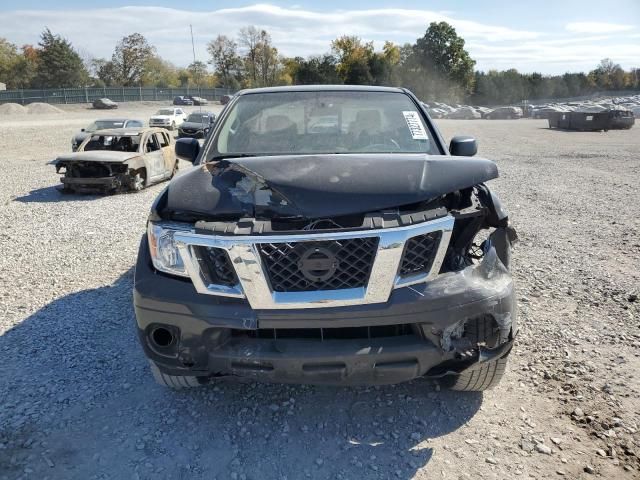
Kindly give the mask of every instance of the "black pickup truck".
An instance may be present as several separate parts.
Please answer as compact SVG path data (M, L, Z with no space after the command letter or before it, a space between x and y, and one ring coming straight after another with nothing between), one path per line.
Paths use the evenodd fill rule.
M390 384L422 377L438 379L442 385L457 390L483 390L497 384L502 377L517 329L513 280L509 272L511 248L516 236L498 199L485 183L499 176L495 162L475 157L476 141L470 137L453 137L448 148L420 102L411 92L401 88L345 86L304 86L256 89L239 92L225 108L203 146L194 139L177 140L176 155L195 166L173 180L154 202L140 246L135 275L134 300L139 338L158 382L176 388L201 385L223 376L247 377L260 381L351 385Z

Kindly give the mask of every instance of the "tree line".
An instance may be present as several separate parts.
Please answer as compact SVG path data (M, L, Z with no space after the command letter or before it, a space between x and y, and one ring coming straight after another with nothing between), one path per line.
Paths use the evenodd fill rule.
M20 48L0 37L0 80L10 89L75 87L87 86L224 87L236 89L278 85L303 84L355 84L401 86L409 88L424 101L464 102L478 104L504 104L530 100L588 95L597 91L640 90L640 68L626 71L609 59L604 59L591 72L556 75L543 75L539 73L520 73L516 69L480 71L475 70L476 63L465 48L465 42L447 22L433 22L416 42L400 45L387 41L378 52L373 45L357 36L344 35L332 41L328 53L305 57L286 57L280 54L267 30L249 26L240 29L235 39L221 34L207 44L208 62L196 61L182 69L163 59L143 35L136 33L123 37L115 46L111 58L94 58L80 53L68 40L45 29L37 46L25 45Z

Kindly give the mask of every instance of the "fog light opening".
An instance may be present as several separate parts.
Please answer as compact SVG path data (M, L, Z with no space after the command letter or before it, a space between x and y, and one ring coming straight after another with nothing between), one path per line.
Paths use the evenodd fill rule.
M151 339L156 346L162 348L166 348L171 346L175 343L175 338L173 333L167 329L162 327L158 327L153 330L151 334Z

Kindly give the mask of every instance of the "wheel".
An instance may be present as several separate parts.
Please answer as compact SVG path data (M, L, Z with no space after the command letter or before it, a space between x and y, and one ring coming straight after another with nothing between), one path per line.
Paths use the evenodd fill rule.
M509 351L504 356L477 366L477 368L455 375L448 376L443 378L443 386L451 390L460 391L483 391L494 387L499 384L505 372L508 359ZM478 343L485 343L489 349L497 346L499 339L499 334L492 317L484 317L466 325L464 334L470 341L474 345Z
M174 131L176 127L175 121L174 120L171 124L170 129L172 131Z
M158 367L153 361L149 361L151 371L155 380L159 385L176 390L188 388L198 387L202 385L196 376L175 376L162 373Z
M145 186L145 175L144 170L138 170L134 176L133 176L131 184L131 188L132 190L137 192L143 190Z

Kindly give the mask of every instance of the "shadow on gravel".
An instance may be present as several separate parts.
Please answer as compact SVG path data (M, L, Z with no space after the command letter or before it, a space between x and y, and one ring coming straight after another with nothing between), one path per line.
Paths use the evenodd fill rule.
M37 189L31 191L26 195L15 198L12 200L23 203L49 203L66 202L89 201L103 197L106 195L88 194L74 194L62 193L59 186L51 186Z
M429 462L435 452L429 440L447 434L465 425L481 407L481 393L436 392L430 382L420 381L388 387L342 388L241 383L226 381L202 388L176 392L155 385L137 341L131 299L133 268L111 285L64 295L27 317L0 338L0 478L19 478L26 472L33 478L89 478L188 479L237 478L274 480L312 478L410 479L423 467L429 477Z

